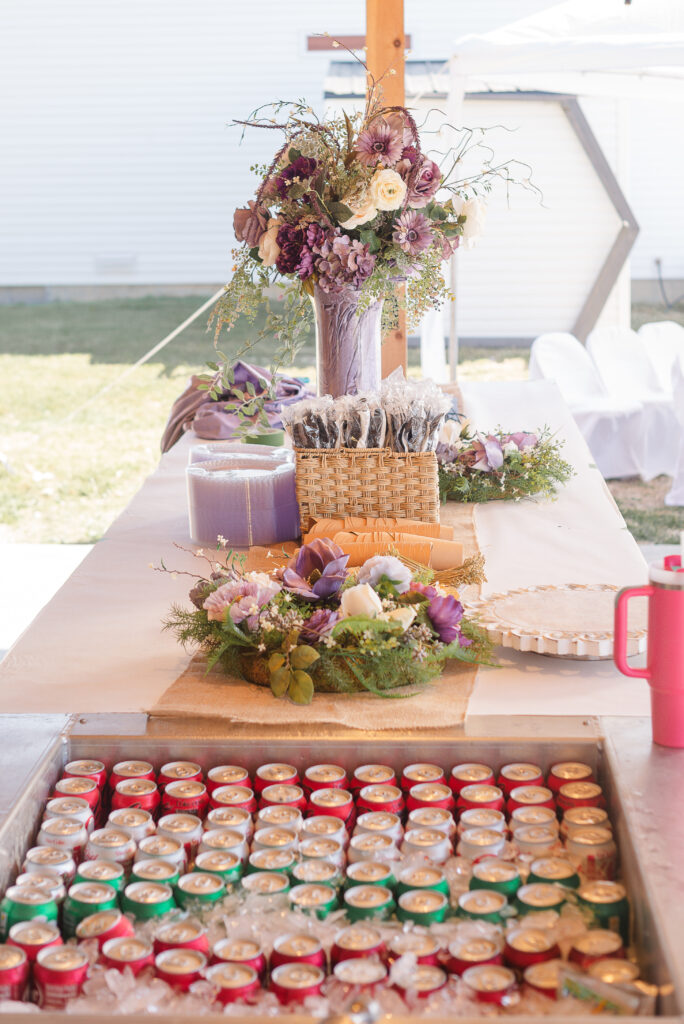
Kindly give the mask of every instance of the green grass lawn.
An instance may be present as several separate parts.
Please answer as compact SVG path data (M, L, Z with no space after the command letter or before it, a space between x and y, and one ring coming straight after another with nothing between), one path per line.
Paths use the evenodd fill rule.
M200 371L213 354L213 335L207 331L207 313L163 350L93 404L80 408L204 303L202 297L149 297L138 299L0 307L0 541L47 543L91 543L99 538L137 490L159 459L159 440L172 403L185 386L191 373ZM619 485L613 490L637 538L674 543L683 524L680 510L663 509L659 487L637 484L631 489ZM513 349L461 349L459 372L463 380L526 379L528 351ZM309 338L292 369L296 374L314 378L314 338ZM231 352L246 342L256 329L240 323L220 345ZM273 347L264 341L250 353L250 360L268 365ZM636 323L658 318L649 306L635 309ZM419 373L419 352L409 349L409 373ZM684 323L684 309L671 316Z
M192 296L0 307L0 517L0 541L59 543L90 543L99 538L159 461L159 440L171 406L193 372L200 372L213 353L213 340L205 314L163 350L96 402L78 410L202 304L202 296ZM462 351L462 375L482 380L495 376L526 377L527 354L521 350ZM294 372L313 378L315 357L312 337L299 353ZM224 350L233 351L247 341L255 328L239 323L229 338L221 339ZM264 341L250 353L251 360L269 365L272 346ZM420 356L414 348L410 353L411 369L416 373Z

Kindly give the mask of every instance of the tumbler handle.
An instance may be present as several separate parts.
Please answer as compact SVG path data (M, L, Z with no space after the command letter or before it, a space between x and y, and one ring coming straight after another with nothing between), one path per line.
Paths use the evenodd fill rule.
M614 633L614 661L619 671L625 675L631 677L650 679L651 673L649 668L636 669L629 666L626 653L628 620L628 602L630 598L640 596L652 597L656 589L651 585L641 587L622 589L617 596L615 606Z

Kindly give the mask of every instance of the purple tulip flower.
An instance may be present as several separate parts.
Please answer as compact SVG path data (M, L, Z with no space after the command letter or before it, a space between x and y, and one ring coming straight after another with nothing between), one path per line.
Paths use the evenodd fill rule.
M463 606L452 594L444 597L438 596L431 599L427 612L433 627L441 642L449 644L458 639L461 647L470 646L471 641L462 635L459 624L463 616Z
M349 557L341 548L328 538L317 538L302 546L283 572L282 579L284 588L309 601L315 601L328 598L337 593L347 578L346 567Z
M317 609L304 624L300 631L300 640L310 644L315 644L331 632L339 617L338 612L330 609Z

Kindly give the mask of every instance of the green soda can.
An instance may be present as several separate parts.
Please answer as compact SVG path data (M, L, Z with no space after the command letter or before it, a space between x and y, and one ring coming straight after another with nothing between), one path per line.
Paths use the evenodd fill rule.
M168 885L173 888L178 882L180 874L176 866L169 861L151 858L134 862L129 880L131 883L138 882L151 882Z
M566 900L566 893L561 886L546 882L547 883L534 883L521 886L516 894L515 903L519 915L523 916L530 913L552 910L559 912Z
M565 857L543 857L532 862L528 879L528 883L552 883L574 889L580 888L580 877L573 863Z
M368 884L354 886L346 890L344 894L344 903L347 917L353 923L361 920L372 919L378 920L390 918L395 912L395 903L390 889L379 885Z
M436 865L426 863L419 866L408 866L398 872L396 891L398 896L409 891L431 889L449 896L449 888L447 879L444 870Z
M514 863L496 858L486 858L481 861L474 863L472 867L472 874L469 884L470 890L481 889L488 889L502 893L508 898L512 898L521 886L520 872Z
M289 893L290 883L287 873L260 871L244 874L241 880L241 887L249 893L264 897L271 897Z
M346 878L344 884L345 889L360 885L378 885L394 891L397 883L391 867L385 862L366 860L349 864L346 869Z
M77 870L74 883L91 882L110 885L118 892L122 892L125 886L125 873L122 865L113 861L99 860L82 861Z
M402 893L398 898L396 914L399 921L404 922L411 922L418 925L427 926L444 921L449 909L449 902L447 896L443 893L433 889L425 889L421 890L412 890Z
M48 892L43 889L26 885L19 886L15 885L8 888L4 897L0 903L0 941L4 942L8 936L10 928L16 923L37 918L54 921L58 919L58 907L56 902Z
M250 854L247 864L247 872L273 872L291 874L297 863L296 855L289 849L259 849Z
M238 882L243 875L243 865L238 855L229 850L224 851L215 850L211 851L205 851L197 855L193 871L215 875L222 879L225 885L230 885Z
M88 916L107 910L118 909L119 903L119 897L117 892L111 885L104 883L87 881L72 885L68 891L63 907L62 930L65 938L72 937L76 934L77 925Z
M630 922L630 909L625 887L621 883L607 880L596 880L581 885L578 891L578 899L580 907L590 912L595 923L600 928L619 932L625 946L629 946Z
M290 873L294 884L321 884L331 886L336 892L342 885L342 879L337 865L329 860L305 860L295 864Z
M305 913L314 914L319 920L323 920L334 910L338 907L337 892L329 885L313 883L295 885L288 894L291 907L294 910L298 909Z
M203 906L205 907L216 903L226 896L226 886L223 878L216 874L200 871L194 871L181 876L176 886L175 892L178 905L184 909Z
M487 921L498 924L502 923L508 912L508 900L504 894L490 889L474 889L462 893L458 900L458 916L470 919Z
M173 891L170 885L154 882L140 881L127 885L122 896L122 910L140 921L162 916L176 907Z

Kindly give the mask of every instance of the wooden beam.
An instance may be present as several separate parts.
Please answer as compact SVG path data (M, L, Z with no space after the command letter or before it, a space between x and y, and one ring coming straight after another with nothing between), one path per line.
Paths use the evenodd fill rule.
M381 84L384 105L405 105L405 51L407 43L404 31L404 0L366 0L366 17L367 65L370 73L376 80L383 79ZM401 311L399 327L383 339L382 360L382 371L384 377L401 365L406 372L407 366L407 346L405 314Z

